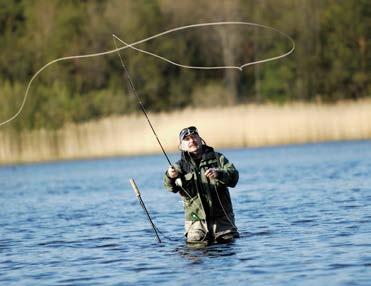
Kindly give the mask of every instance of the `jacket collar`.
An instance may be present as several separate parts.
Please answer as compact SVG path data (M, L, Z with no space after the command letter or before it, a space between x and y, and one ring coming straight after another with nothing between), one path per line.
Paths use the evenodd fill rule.
M206 145L202 145L203 150L202 154L201 161L213 158L215 157L214 149L211 147ZM193 160L189 152L183 151L181 153L181 159L189 162L193 162Z

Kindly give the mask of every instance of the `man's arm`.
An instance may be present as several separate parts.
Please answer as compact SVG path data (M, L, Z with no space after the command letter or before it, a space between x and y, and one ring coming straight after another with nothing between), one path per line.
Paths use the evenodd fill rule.
M181 174L182 173L181 170L180 166L177 161L177 163L173 164L174 170L175 168L175 173L177 173L177 175L176 177L172 177L175 175L169 174L169 170L166 171L163 178L164 178L164 185L167 190L171 192L176 193L180 191L181 189L180 187L176 186L175 181Z
M222 154L218 153L217 156L219 163L218 174L217 179L219 180L225 184L229 187L235 187L239 179L239 173L238 171L233 164L229 162L227 158Z

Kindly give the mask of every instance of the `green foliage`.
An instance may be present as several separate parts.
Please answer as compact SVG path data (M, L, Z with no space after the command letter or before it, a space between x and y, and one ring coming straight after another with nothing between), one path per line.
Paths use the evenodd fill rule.
M343 1L345 2L330 1L327 9L322 12L322 23L321 38L324 48L321 56L321 60L323 67L320 71L322 76L326 76L327 81L323 83L324 98L334 100L338 98L358 98L369 94L369 89L367 77L369 77L369 69L366 64L371 61L367 56L367 49L369 49L368 36L370 28L369 21L371 5L369 1Z
M369 21L371 5L368 0L324 1L292 0L277 1L273 0L257 1L252 0L215 2L210 0L196 1L147 0L129 1L115 0L67 1L61 0L49 1L37 0L33 1L7 0L0 3L0 121L4 121L16 113L22 101L27 82L38 69L48 62L60 57L105 51L113 48L112 33L130 43L174 27L209 21L213 22L227 20L254 22L272 26L292 36L296 43L296 51L287 58L274 62L248 67L241 72L230 70L190 70L177 67L130 49L126 49L121 52L140 97L149 111L160 111L178 109L190 106L215 106L235 104L242 102L285 102L293 100L322 100L332 102L342 99L353 99L370 96L369 71ZM59 128L68 122L80 122L112 115L138 112L137 99L133 96L116 53L103 57L61 62L47 68L34 82L24 109L19 118L10 125L15 129ZM200 66L240 64L279 55L291 48L289 42L279 34L259 28L235 26L212 28L208 27L173 33L137 46L183 64Z

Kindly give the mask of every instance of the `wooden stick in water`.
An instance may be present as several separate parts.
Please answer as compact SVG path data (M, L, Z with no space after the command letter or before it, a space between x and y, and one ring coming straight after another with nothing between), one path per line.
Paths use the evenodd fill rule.
M130 183L142 207L145 212L150 223L158 241L160 243L162 242L158 234L156 227L153 222L145 205L141 197L140 191L139 190L133 178L131 178L130 181Z

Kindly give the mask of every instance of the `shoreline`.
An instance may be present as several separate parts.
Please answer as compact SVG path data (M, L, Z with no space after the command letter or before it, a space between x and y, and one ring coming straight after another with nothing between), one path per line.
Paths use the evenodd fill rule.
M120 158L131 158L145 156L155 156L163 154L159 146L159 151L157 152L142 154L134 154L122 155L118 154L114 155L109 155L87 157L64 158L62 159L54 159L39 161L15 162L6 163L0 162L0 167L14 167L32 165L53 164L57 164L61 162L87 161L92 160L102 160ZM371 141L371 138L367 139L358 139L342 140L324 141L301 143L295 143L283 144L258 146L240 147L232 147L216 148L216 151L221 151L222 153L226 150L253 149L268 148L290 147L306 145L327 144L332 144L350 142L366 142ZM177 154L178 151L171 151L165 150L168 155Z
M291 103L283 105L264 104L239 105L231 107L218 107L210 109L188 109L167 113L149 113L149 117L165 150L170 153L177 151L179 129L192 125L197 126L201 135L208 144L218 149L258 147L313 143L334 141L366 140L371 139L371 100L365 100L341 102L335 104ZM0 165L13 165L29 163L48 162L64 160L74 160L95 159L119 156L135 156L161 153L161 150L146 120L142 114L113 116L79 124L68 124L57 131L43 130L23 131L19 133L0 129Z

